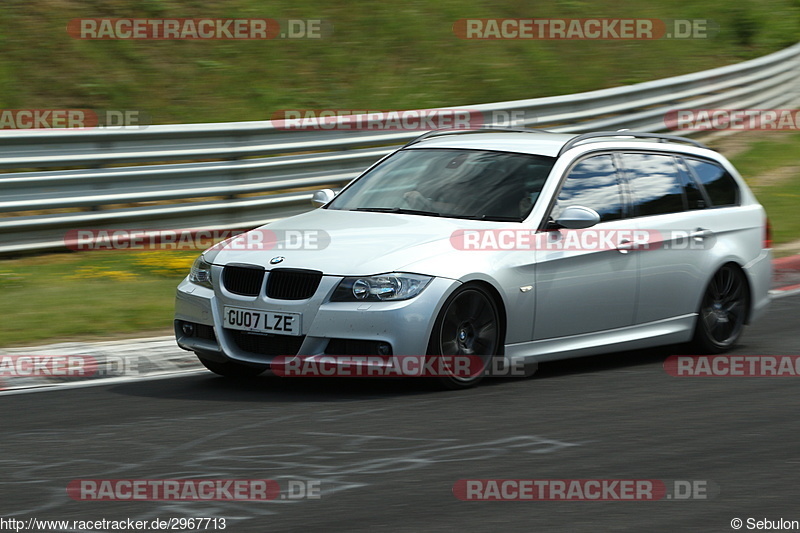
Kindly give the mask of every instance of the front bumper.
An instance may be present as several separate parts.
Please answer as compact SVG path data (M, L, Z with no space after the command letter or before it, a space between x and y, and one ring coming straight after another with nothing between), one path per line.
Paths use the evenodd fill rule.
M329 302L330 296L342 278L324 275L316 292L310 299L294 301L269 299L265 296L249 297L235 295L218 286L213 290L183 280L176 290L175 335L179 346L204 358L220 362L231 361L255 364L270 364L275 357L297 355L312 356L330 353L331 338L389 344L392 355L422 355L426 354L433 323L445 299L461 284L457 281L445 278L436 278L417 296L408 300L389 302ZM274 312L298 313L302 315L300 336L277 335L273 336L247 334L243 337L241 333L223 327L222 312L225 305ZM186 323L201 325L188 335L182 326Z

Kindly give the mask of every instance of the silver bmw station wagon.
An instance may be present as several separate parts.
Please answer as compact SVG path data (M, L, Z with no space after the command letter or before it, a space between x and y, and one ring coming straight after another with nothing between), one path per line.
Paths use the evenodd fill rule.
M193 352L208 369L223 376L242 377L275 371L276 362L360 360L377 368L398 356L417 356L429 361L464 355L480 363L468 373L446 371L437 377L446 388L468 388L492 373L497 358L527 370L542 361L691 342L698 353L720 353L734 345L746 325L764 313L771 276L770 227L764 211L734 167L724 157L693 140L669 135L633 132L599 132L577 135L522 129L430 131L378 161L336 194L327 189L314 194L317 209L254 229L263 236L248 241L246 233L203 252L177 290L175 328L178 345ZM308 246L289 246L287 239L311 232L325 236ZM265 248L263 231L277 237Z

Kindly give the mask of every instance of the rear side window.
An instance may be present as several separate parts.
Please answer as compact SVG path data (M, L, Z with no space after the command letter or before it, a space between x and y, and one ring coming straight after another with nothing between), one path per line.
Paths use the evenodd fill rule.
M593 209L600 215L601 222L622 218L623 204L613 156L609 155L599 155L582 160L573 167L564 182L551 215L552 219L556 220L563 209L570 206L581 206Z
M677 165L686 200L687 209L692 210L703 209L707 206L707 202L699 185L682 160L679 160Z
M694 175L703 186L711 203L714 207L739 205L740 199L740 193L739 188L734 178L723 168L717 164L707 161L689 158L685 158L688 165Z
M685 207L684 202L683 186L673 157L668 155L640 153L626 153L621 155L624 167L633 192L634 200L634 216L645 216L665 214L684 211Z

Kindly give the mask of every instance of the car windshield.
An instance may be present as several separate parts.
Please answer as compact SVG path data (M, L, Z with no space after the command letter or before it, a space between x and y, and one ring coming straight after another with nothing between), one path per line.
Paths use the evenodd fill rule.
M449 149L416 149L402 150L389 157L349 186L330 203L327 208L337 210L371 211L499 221L522 221L530 212L554 163L555 158L533 155L477 150Z

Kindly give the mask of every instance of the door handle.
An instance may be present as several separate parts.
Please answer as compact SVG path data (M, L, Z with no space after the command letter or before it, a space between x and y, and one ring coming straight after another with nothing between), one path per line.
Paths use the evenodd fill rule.
M623 254L626 254L634 248L634 244L631 240L627 239L621 239L616 247L617 251Z
M698 228L688 236L696 242L703 242L707 238L711 237L714 233L712 231L704 228Z

